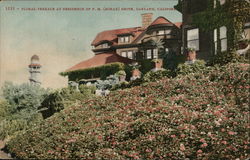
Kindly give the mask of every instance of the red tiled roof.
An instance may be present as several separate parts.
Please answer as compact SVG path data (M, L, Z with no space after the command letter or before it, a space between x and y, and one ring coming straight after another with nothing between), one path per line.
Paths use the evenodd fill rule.
M161 16L159 17L155 20L148 26L151 26L161 24L173 24L179 28L180 28L180 27L182 24L182 22L179 22L173 23L164 17Z
M117 37L117 35L121 34L125 34L129 33L134 35L134 39L135 38L144 30L140 27L133 27L133 28L117 29L113 30L109 30L98 33L94 40L92 41L91 45L97 45L99 42L107 40L108 41L113 41L111 42L116 43Z
M182 23L183 22L176 22L174 23L179 29L181 27Z
M129 64L135 61L121 56L113 52L108 52L110 53L102 53L98 54L91 58L87 60L81 62L66 70L66 72L77 70L89 68L101 66L110 63L120 62L122 63Z
M172 24L172 22L171 22L164 17L160 17L162 16L159 17L153 21L150 25L150 26L154 25L163 24Z
M133 38L131 42L132 42L138 38L138 37L146 30L141 27L135 27L131 28L127 28L121 29L109 30L98 33L94 40L92 41L91 45L98 45L98 43L99 43L106 40L106 41L110 41L113 42L114 45L117 44L117 35L122 34L126 34L128 33L133 34L134 37ZM161 24L173 24L179 28L182 24L181 22L173 23L164 17L161 16L157 18L148 26L151 26Z

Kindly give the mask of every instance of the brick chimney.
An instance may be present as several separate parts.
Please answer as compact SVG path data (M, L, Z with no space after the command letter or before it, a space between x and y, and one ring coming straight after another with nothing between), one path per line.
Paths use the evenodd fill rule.
M146 28L147 27L152 23L153 13L143 13L145 14L141 14L142 18L142 28Z

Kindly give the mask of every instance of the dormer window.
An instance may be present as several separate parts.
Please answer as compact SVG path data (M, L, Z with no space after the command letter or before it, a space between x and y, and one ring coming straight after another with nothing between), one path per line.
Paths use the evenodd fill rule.
M95 46L95 50L96 49L109 48L110 47L108 43L103 43L97 46Z
M102 48L108 48L109 47L108 43L104 43L103 45L102 43Z
M122 36L118 38L118 43L129 43L130 41L130 37L128 36Z
M159 30L161 31L157 31L157 35L164 35L165 34L164 30Z
M166 35L171 33L171 30L159 30L158 32L157 30L157 35L162 35L166 34Z

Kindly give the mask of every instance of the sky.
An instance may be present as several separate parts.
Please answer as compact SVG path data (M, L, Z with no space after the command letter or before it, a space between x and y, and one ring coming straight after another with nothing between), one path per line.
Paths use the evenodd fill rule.
M142 0L137 1L129 0L117 1L119 0L105 1L83 1L67 1L4 1L0 2L0 88L5 81L11 81L16 84L27 83L29 76L28 68L31 56L35 54L40 57L42 87L47 88L58 88L67 86L67 78L59 75L59 73L80 62L95 55L91 50L91 42L99 32L106 30L141 26L141 13L154 13L154 20L159 16L163 16L173 22L181 22L181 14L177 11L167 9L172 7L179 1L175 0L160 0L156 1ZM67 8L84 8L84 10L72 11L74 10L64 10ZM121 11L122 8L134 8L134 11ZM154 11L140 10L136 10L143 8L154 8ZM39 10L39 8L53 8L56 10ZM109 8L119 8L120 10L106 10ZM165 10L159 10L156 8L162 8Z

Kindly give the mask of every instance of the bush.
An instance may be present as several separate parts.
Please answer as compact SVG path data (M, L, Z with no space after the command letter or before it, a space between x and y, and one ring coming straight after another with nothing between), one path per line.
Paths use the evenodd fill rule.
M47 118L53 115L54 113L59 112L65 108L79 101L81 101L85 99L94 95L95 91L95 86L92 86L80 85L79 88L80 91L76 91L75 89L69 88L63 88L55 91L49 94L44 100L41 105L41 106L39 109L43 110L41 112L44 118Z
M15 154L16 158L25 159L31 158L38 159L199 159L244 159L248 158L249 144L248 134L249 130L249 90L250 84L249 73L249 65L241 64L232 64L217 68L210 68L208 72L184 75L172 79L165 78L156 82L151 82L129 89L112 92L109 96L105 97L89 99L85 101L80 105L70 107L46 120L44 123L13 139L7 144L7 148L10 152Z
M103 80L110 75L114 74L120 70L122 70L126 67L125 66L123 63L115 62L117 63L112 63L101 66L90 68L68 72L63 72L59 74L63 76L68 76L69 81L78 81L82 79L87 79L99 77Z
M28 117L30 115L32 115L27 113L29 113L36 112L38 108L43 100L47 95L48 94L48 90L46 90L38 86L28 84L14 85L14 84L10 82L6 82L2 88L3 94L3 96L6 100L11 106L12 107L11 111L12 110L11 114L17 114L21 112L26 112Z
M119 80L117 76L112 75L108 77L107 80L98 80L96 84L95 84L97 89L102 90L106 90L111 89L114 85L119 84Z
M10 116L12 111L12 109L9 103L5 100L0 100L0 121L4 119L6 117Z
M163 68L173 71L176 69L179 64L185 63L186 57L183 55L177 55L173 53L169 53L169 54L164 55L163 62Z
M0 102L0 121L1 125L0 134L0 139L4 139L8 136L13 136L20 132L24 131L34 124L40 122L42 119L39 113L38 114L39 107L44 98L48 95L48 90L46 90L38 86L36 86L28 84L14 85L14 84L10 82L6 82L2 88L4 100Z
M220 52L212 58L211 59L208 63L208 65L212 65L212 66L217 64L218 65L224 65L229 63L244 62L244 63L248 61L247 58L245 58L242 56L237 55L235 52Z
M160 80L165 77L165 78L168 77L168 78L172 77L172 72L169 70L160 70L158 71L157 71L153 72L155 71L150 71L143 76L143 82L154 82Z
M196 73L201 72L206 69L205 62L202 60L197 60L192 64L188 64L186 63L178 65L177 69L176 70L176 75L187 75L191 73Z
M0 140L3 140L9 136L13 136L17 135L21 133L23 133L28 129L33 127L39 124L43 119L41 115L42 114L36 113L38 114L33 114L30 118L30 119L19 118L9 117L1 121L0 122Z

